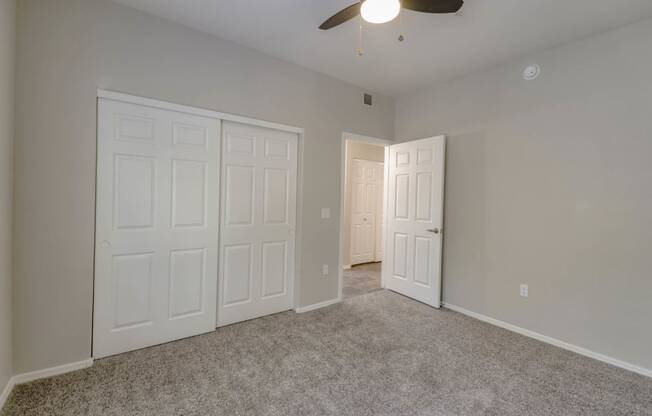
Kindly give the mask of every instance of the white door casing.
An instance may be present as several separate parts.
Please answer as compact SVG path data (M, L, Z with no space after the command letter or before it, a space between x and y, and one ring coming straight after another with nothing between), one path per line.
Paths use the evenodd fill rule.
M376 173L379 175L377 180L379 185L377 188L376 207L375 245L375 251L374 262L380 262L383 260L384 250L384 240L383 242L385 223L385 209L384 205L385 199L385 165L383 162L380 166L380 171Z
M217 276L220 120L106 99L98 99L98 139L93 356L98 358L212 331L215 327Z
M441 300L441 258L442 248L445 145L445 136L430 138L407 142L390 146L389 155L388 201L386 251L384 265L385 287L439 309Z
M382 219L380 214L382 209L383 163L359 159L353 159L351 167L351 240L350 244L351 250L350 256L352 265L376 261L378 246L379 229Z
M218 294L218 327L229 324L291 309L293 305L293 287L295 267L295 240L298 134L230 122L224 122L222 137L221 231Z

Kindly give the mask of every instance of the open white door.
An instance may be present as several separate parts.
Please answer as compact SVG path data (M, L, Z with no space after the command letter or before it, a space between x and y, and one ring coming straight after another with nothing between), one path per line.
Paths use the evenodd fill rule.
M93 346L93 357L98 358L212 331L215 327L218 243L219 155L220 120L100 98L98 110L98 148Z
M383 266L386 288L437 308L441 306L441 268L445 148L445 136L439 136L389 146L389 165L386 252Z

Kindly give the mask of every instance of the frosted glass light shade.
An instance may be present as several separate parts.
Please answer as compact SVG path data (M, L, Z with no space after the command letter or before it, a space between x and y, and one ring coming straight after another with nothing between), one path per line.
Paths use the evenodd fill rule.
M368 22L377 24L381 23L385 23L390 21L397 17L400 12L401 6L399 0L366 0L362 3L361 10L361 15L364 20Z

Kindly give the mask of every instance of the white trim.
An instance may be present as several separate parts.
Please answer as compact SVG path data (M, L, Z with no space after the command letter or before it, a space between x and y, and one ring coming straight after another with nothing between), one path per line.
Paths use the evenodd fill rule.
M389 183L390 161L390 146L386 146L384 160L385 160L383 184L384 184L383 191L383 218L384 222L382 231L384 235L382 236L383 252L383 261L381 264L381 287L385 290L389 277L389 271L386 265L388 263L384 261L386 257L386 250L388 238L389 238L387 214L389 211Z
M0 395L0 411L2 410L5 404L15 385L15 377L11 377L8 381L5 387Z
M652 377L652 370L642 367L596 352L529 330L474 312L468 310L458 306L443 302L442 306L451 310L502 328L540 341L596 360L622 368L629 371L643 375L648 377Z
M58 366L35 371L16 375L12 378L14 385L17 385L37 380L51 377L87 368L93 366L93 357L82 361L70 363Z
M297 170L296 197L295 230L294 236L295 240L295 269L294 274L290 283L292 293L291 295L293 308L299 305L299 298L301 277L302 251L302 240L303 234L302 230L303 214L303 206L304 182L303 178L304 168L304 150L305 146L303 129L298 133L297 164Z
M344 246L344 224L346 200L346 177L347 147L347 141L359 142L383 146L385 147L385 174L386 175L388 166L387 161L388 149L394 142L387 140L351 133L343 132L341 144L340 177L340 204L339 227L339 245L338 250L339 254L338 265L338 298L342 300L343 282L343 271L345 270L343 250ZM387 202L387 177L385 175L383 189L383 206L386 210ZM381 284L384 288L384 283L381 278ZM349 269L351 265L346 265Z
M41 379L52 377L87 368L92 366L94 361L92 357L90 359L49 368L16 375L10 378L0 396L0 411L4 406L9 396L15 386Z
M304 132L303 128L266 121L243 116L219 112L211 110L177 104L165 101L153 99L117 92L99 89L97 91L97 97L110 100L135 104L166 110L228 121L236 122L255 126L268 128L300 134Z
M367 136L348 132L343 132L343 139L351 141L359 142L378 145L383 146L388 146L396 143L394 141Z
M298 313L303 313L330 306L341 302L341 298L336 298L331 300L330 300L310 305L302 307L295 308L295 312Z

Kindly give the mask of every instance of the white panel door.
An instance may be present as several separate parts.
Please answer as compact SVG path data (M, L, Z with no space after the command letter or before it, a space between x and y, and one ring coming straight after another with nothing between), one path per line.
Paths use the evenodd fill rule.
M103 99L98 104L98 145L93 356L98 358L166 342L214 330L217 285L219 169L219 120Z
M383 163L358 159L354 159L352 163L351 182L351 257L352 265L376 261L378 228L382 220L380 216L379 203L382 199Z
M298 134L228 122L223 123L222 163L220 265L218 295L218 326L225 325L291 309L293 305L293 286L295 267L295 236L297 177L297 156Z
M445 144L445 137L440 136L390 146L389 156L387 234L385 259L383 264L386 288L400 293L437 308L441 305L441 266L443 211Z

